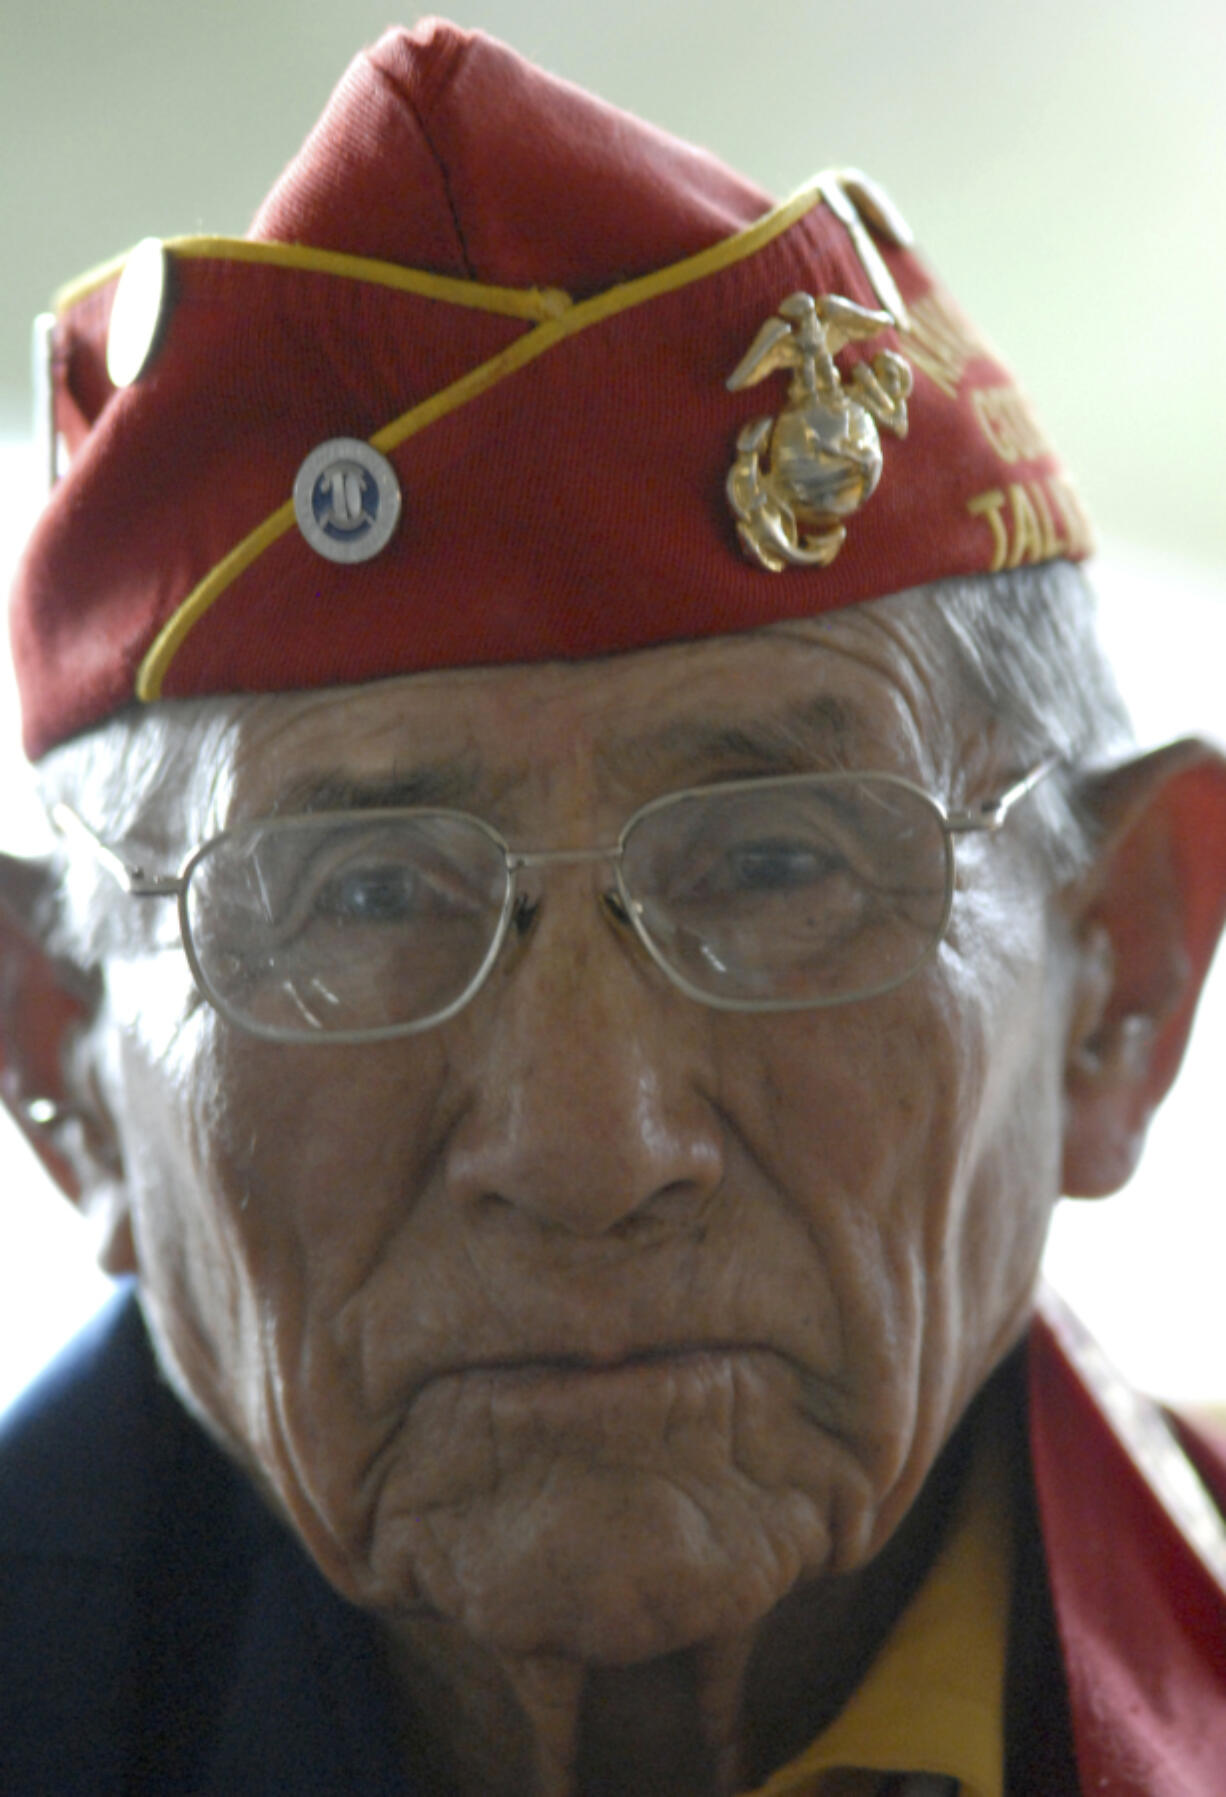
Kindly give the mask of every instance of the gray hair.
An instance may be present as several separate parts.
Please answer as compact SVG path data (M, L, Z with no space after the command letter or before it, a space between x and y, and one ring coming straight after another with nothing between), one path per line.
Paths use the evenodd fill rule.
M900 611L913 628L918 613L935 640L938 658L951 672L950 690L963 732L969 724L997 743L1020 770L1054 753L1062 760L1061 772L1038 789L1034 806L1046 867L1055 885L1074 878L1093 855L1095 820L1081 799L1081 771L1123 756L1132 741L1130 724L1097 632L1094 597L1079 569L1062 561L1031 568L937 582L872 602L875 609ZM264 697L243 695L128 708L87 735L50 752L37 769L42 802L68 801L106 840L138 845L159 870L172 863L184 841L201 840L215 829L221 783L244 717ZM106 953L114 904L98 904L99 875L81 856L66 871L63 921L78 952ZM207 791L197 775L201 767L215 770Z
M1051 754L1060 757L1060 769L1035 794L1048 871L1057 886L1073 879L1090 863L1099 837L1100 821L1088 802L1088 773L1125 758L1136 743L1132 724L1098 631L1096 599L1079 567L1058 561L987 576L965 577L913 590L930 600L930 624L942 659L951 670L953 687L973 722L997 739L1021 770ZM878 602L883 606L897 605L906 594Z

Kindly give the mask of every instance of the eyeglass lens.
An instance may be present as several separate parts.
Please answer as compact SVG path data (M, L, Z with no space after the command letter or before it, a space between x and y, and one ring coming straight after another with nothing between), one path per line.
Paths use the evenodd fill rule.
M274 820L216 838L192 870L184 909L195 959L206 986L228 1014L261 1033L306 1035L392 1028L443 1014L456 1004L480 973L495 942L507 893L508 873L500 844L471 820L444 814L358 814Z
M692 986L718 1002L818 1004L896 984L923 960L943 927L947 900L946 839L938 812L921 793L889 779L832 777L819 781L784 781L768 787L687 795L647 814L627 840L622 876L639 903L642 924L669 965Z

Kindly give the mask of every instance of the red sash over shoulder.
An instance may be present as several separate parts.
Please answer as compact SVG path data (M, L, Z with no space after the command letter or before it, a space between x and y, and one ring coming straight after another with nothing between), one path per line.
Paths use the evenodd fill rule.
M1226 1445L1183 1426L1179 1435L1160 1409L1131 1391L1112 1370L1081 1326L1051 1293L1043 1293L1030 1351L1031 1446L1042 1527L1066 1672L1082 1790L1119 1797L1219 1797L1226 1792L1226 1529L1215 1503L1226 1503Z

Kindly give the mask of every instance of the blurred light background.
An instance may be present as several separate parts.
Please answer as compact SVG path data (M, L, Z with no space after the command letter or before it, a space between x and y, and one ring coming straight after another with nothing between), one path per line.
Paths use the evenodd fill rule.
M1099 578L1105 622L1145 739L1193 726L1226 735L1226 507L1222 499L1221 411L1226 385L1226 105L1226 10L1215 0L1033 0L1024 10L983 0L861 0L857 6L746 0L570 0L457 0L459 22L496 33L550 68L708 147L781 194L830 161L863 165L889 188L962 303L1007 351L1078 480L1108 544ZM0 66L0 123L5 269L0 298L0 489L5 495L0 570L15 557L34 499L27 452L29 322L61 281L151 233L242 232L262 195L312 123L347 59L388 24L387 0L251 0L225 11L193 0L62 0L40 9L2 0L5 44ZM1142 1175L1109 1204L1062 1207L1049 1268L1128 1373L1166 1396L1226 1399L1220 1284L1226 1257L1226 1177L1212 1128L1226 1069L1226 973L1217 968L1183 1080L1158 1123ZM15 1133L0 1124L0 1398L17 1386L100 1296L83 1229L49 1189ZM24 833L19 783L2 770L7 833ZM15 732L7 688L0 688L0 730L8 746Z

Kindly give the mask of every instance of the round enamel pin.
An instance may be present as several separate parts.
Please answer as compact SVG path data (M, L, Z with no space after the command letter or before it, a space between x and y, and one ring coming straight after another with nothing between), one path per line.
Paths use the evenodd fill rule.
M169 309L169 260L161 240L147 237L127 257L115 290L108 329L106 358L108 377L117 389L132 385L148 367L165 326Z
M325 558L338 563L358 563L375 557L391 539L401 515L401 491L391 462L362 439L338 438L323 442L305 458L296 477L292 496L299 529L309 545Z

